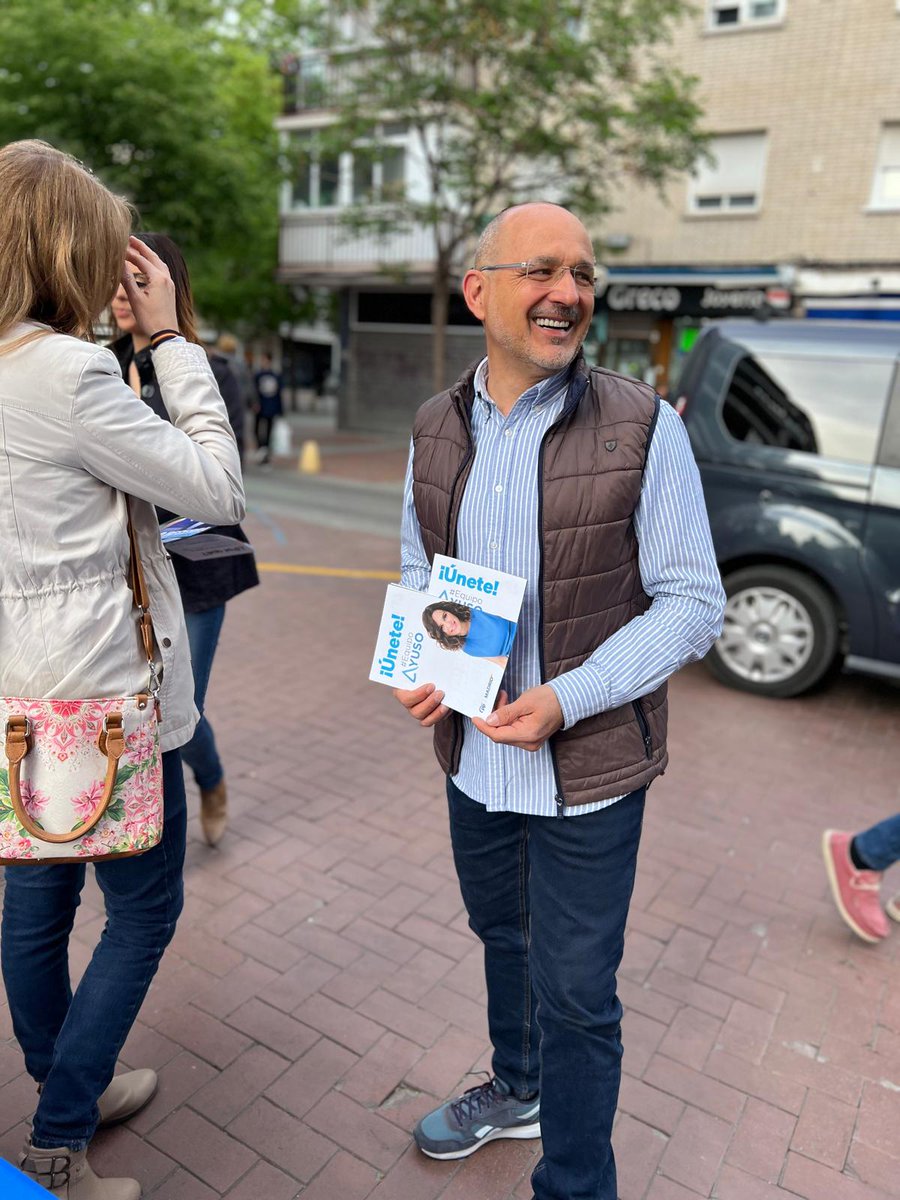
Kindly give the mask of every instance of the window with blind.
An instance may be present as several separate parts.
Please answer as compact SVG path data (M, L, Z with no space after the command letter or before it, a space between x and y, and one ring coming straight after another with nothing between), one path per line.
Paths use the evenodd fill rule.
M900 209L900 122L883 124L873 179L870 207L876 209Z
M697 164L688 189L688 211L693 214L737 213L755 213L760 208L764 183L766 152L766 134L762 132L720 135L711 138L708 145L712 160L702 160Z

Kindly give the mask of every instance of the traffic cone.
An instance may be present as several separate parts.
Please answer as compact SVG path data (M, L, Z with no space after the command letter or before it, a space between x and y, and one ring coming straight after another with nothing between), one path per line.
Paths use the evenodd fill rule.
M302 445L298 463L298 470L304 473L319 473L321 469L321 456L318 444L315 440L307 440Z

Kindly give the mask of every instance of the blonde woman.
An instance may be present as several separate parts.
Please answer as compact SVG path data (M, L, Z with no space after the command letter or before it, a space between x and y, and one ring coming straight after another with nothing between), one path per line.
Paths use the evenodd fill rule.
M42 142L26 141L0 149L0 618L0 695L51 698L128 695L143 689L146 678L126 575L129 557L124 492L129 494L148 585L160 658L165 827L160 845L138 857L96 863L96 877L105 897L107 922L74 996L69 985L67 946L85 874L84 864L27 865L7 867L2 936L2 969L15 1033L40 1094L20 1168L55 1196L73 1200L138 1200L141 1185L134 1179L98 1179L87 1162L85 1151L99 1121L124 1120L152 1097L157 1081L151 1070L113 1075L117 1058L181 913L186 802L178 748L191 737L196 719L190 661L177 583L160 541L154 504L215 524L234 524L245 512L236 444L204 350L179 337L173 283L161 259L129 233L132 212L79 163ZM122 283L140 328L153 344L154 367L171 422L162 421L128 386L112 353L93 344L91 327Z

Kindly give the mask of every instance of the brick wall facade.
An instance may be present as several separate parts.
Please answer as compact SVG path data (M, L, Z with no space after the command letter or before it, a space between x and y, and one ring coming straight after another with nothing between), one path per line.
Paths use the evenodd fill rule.
M663 201L652 189L625 185L617 197L617 210L604 221L603 233L628 233L632 239L627 253L604 256L610 266L637 264L735 264L758 262L890 263L900 261L900 212L867 212L883 121L900 121L900 17L895 0L786 0L784 22L776 26L705 32L705 2L683 20L663 57L702 79L699 92L705 112L704 129L713 134L768 131L768 158L760 212L753 214L687 214L687 178L668 184Z

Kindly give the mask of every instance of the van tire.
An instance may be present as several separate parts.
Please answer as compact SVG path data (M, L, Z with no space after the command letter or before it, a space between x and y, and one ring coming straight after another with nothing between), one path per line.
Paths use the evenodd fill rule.
M718 680L736 689L763 696L784 698L797 696L815 687L834 666L838 655L840 634L838 614L829 593L817 582L799 571L777 565L759 565L736 570L723 579L727 598L725 628L705 660L708 669ZM762 617L771 612L774 620L754 620L755 611ZM779 639L784 642L785 649L779 657L777 650ZM766 647L775 640L771 651Z

